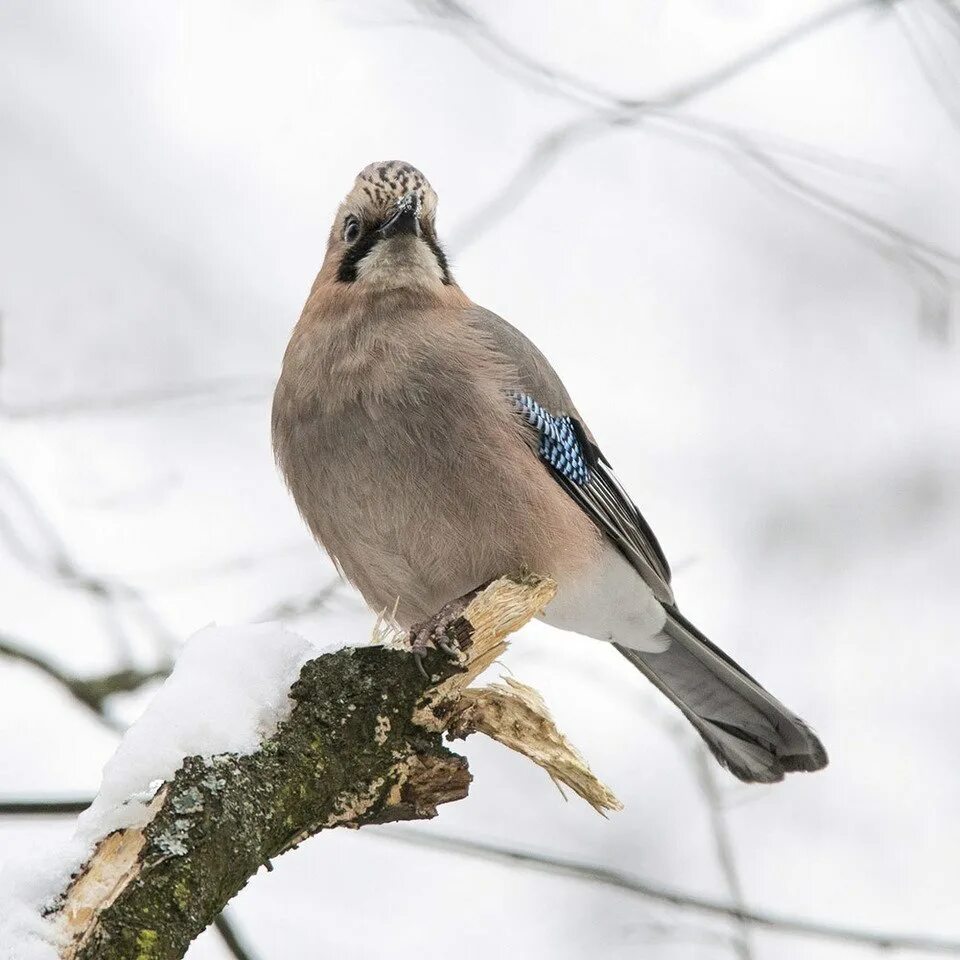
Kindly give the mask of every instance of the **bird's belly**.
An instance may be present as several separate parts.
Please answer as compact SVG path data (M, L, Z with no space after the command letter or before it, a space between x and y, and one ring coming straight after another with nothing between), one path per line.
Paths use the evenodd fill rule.
M360 405L342 412L336 420L305 420L285 440L283 460L285 473L298 506L316 536L375 610L394 610L403 627L436 613L443 605L494 578L526 569L560 579L591 560L599 538L596 527L550 476L517 432L511 407L491 408L477 401L456 416L453 396L424 407L386 403L371 413Z
M494 463L463 464L460 472L432 463L421 451L418 463L411 457L404 468L381 459L381 470L366 477L353 470L341 477L326 476L335 508L316 512L316 534L374 610L392 612L403 627L436 613L444 604L499 576L529 568L550 575L561 556L544 556L540 549L546 534L530 511L530 498L513 491Z
M435 614L444 604L501 575L517 572L531 562L530 546L537 538L506 504L470 504L471 495L423 481L414 487L401 484L379 483L377 491L357 489L357 510L342 512L337 521L336 545L330 544L346 575L359 589L373 609L392 611L400 624L405 626ZM372 497L403 502L406 507L382 512L368 509Z
M605 540L599 558L577 576L561 582L556 596L546 609L541 619L554 626L597 639L617 643L643 652L661 652L669 646L669 639L661 635L666 619L665 611L641 576L612 543Z

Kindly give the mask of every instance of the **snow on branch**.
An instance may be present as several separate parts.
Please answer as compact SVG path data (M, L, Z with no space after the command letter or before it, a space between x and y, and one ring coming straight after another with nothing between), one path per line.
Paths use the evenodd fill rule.
M81 818L78 835L87 845L47 905L46 943L35 942L31 956L74 960L182 957L191 942L264 864L324 829L432 818L440 804L466 797L471 777L465 760L442 744L443 732L459 737L480 731L528 757L602 813L620 805L554 725L539 694L516 681L476 689L468 685L506 649L506 637L542 610L556 589L549 579L502 579L447 608L422 627L419 634L457 639L460 661L432 648L423 657L422 669L400 643L344 647L307 659L305 641L275 627L209 628L192 641L146 714L131 730L108 767L96 802ZM216 695L218 681L235 692Z

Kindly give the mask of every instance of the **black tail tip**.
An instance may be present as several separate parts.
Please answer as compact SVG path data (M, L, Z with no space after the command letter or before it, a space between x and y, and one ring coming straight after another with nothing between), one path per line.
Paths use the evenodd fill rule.
M803 744L798 744L794 735L791 753L787 751L788 743L776 745L758 738L733 725L713 721L707 726L698 726L699 732L717 760L738 779L746 783L780 783L787 773L819 771L828 765L828 755L822 743L804 722L795 719L794 733L799 728L803 734Z
M829 764L829 759L825 749L818 739L812 744L813 750L809 753L805 753L779 757L780 764L785 772L815 772L825 768Z

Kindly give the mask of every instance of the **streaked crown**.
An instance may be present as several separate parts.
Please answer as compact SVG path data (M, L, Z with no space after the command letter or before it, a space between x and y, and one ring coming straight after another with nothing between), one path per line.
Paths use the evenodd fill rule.
M436 211L437 196L423 173L407 162L394 160L371 163L359 173L346 202L359 202L367 211L388 214L398 202L411 195L417 196L423 215L432 219Z

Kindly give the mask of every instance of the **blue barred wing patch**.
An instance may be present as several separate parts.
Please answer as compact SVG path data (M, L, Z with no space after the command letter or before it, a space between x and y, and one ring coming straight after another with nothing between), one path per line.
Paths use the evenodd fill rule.
M556 416L548 412L533 397L523 393L513 393L513 399L517 409L529 425L538 431L540 440L538 452L542 459L569 481L581 486L589 482L591 474L586 455L573 421L568 415Z
M538 455L569 495L607 535L639 572L660 601L673 604L669 565L653 532L617 479L609 463L595 446L574 416L553 414L546 410L529 394L517 391L510 394L516 411L539 438Z

